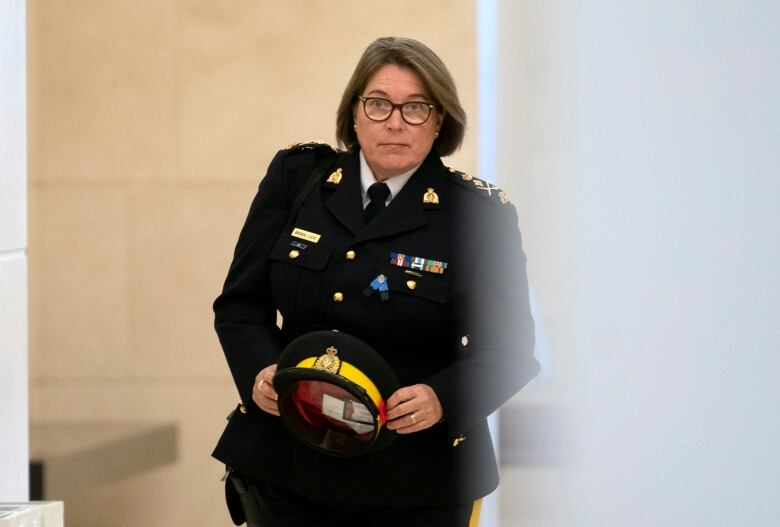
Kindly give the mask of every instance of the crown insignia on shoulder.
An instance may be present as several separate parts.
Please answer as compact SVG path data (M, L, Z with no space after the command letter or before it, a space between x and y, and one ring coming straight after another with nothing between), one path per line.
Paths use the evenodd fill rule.
M450 167L449 171L453 180L473 189L477 190L489 197L503 204L509 203L510 199L507 192L492 184Z

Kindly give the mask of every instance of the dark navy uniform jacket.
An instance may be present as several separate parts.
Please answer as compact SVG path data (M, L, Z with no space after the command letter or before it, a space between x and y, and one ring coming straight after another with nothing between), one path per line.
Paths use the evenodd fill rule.
M533 356L533 322L530 314L524 256L514 208L503 192L489 184L444 166L433 151L383 212L364 226L358 151L338 152L326 145L302 144L279 152L269 166L241 232L222 294L215 300L216 328L241 399L240 411L234 412L213 454L237 472L279 484L313 498L344 503L414 505L465 503L486 495L497 487L499 474L485 418L535 376L539 367ZM380 352L396 372L402 386L423 383L433 387L446 413L443 422L418 433L401 435L386 449L349 458L331 457L296 442L277 417L261 411L250 398L256 374L276 361L285 344L305 332L335 328L363 339ZM380 273L387 277L388 298L364 292ZM311 177L317 180L296 211L290 210ZM399 253L417 262L414 268L397 265ZM277 328L277 309L283 315L283 328ZM307 240L291 233L305 231Z

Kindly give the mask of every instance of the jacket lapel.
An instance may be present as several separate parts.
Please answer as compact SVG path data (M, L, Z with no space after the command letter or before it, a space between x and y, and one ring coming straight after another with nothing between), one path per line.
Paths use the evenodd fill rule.
M441 189L444 179L440 170L443 166L437 156L432 152L406 184L398 195L394 197L386 209L379 214L376 218L358 232L355 242L359 242L389 236L427 226L426 209L438 208L438 205L427 205L423 204L423 198L428 188Z
M360 183L359 158L356 150L344 158L343 164L334 165L333 170L342 168L342 178L329 197L325 198L325 205L334 217L354 234L359 232L363 228L364 222Z

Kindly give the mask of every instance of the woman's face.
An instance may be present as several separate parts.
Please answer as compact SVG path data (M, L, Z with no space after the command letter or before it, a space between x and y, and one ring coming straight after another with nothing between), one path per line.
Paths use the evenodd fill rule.
M419 125L412 125L405 122L401 115L400 108L394 110L386 121L373 121L366 116L362 103L359 99L354 108L354 119L358 141L365 157L377 180L382 181L390 177L399 175L422 163L431 149L442 120L441 114L433 108L427 121ZM361 96L383 98L397 104L401 104L412 101L432 102L419 78L412 70L398 65L388 64L377 70L369 80Z

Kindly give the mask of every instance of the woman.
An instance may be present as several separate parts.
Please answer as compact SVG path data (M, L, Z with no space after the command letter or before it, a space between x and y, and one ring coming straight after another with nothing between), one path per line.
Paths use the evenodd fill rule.
M533 355L533 325L528 304L527 283L516 214L505 193L487 183L444 166L439 159L460 147L466 122L451 76L439 57L415 40L389 37L374 41L362 56L346 88L337 114L337 136L345 153L322 144L302 143L279 152L271 163L242 229L222 294L215 301L216 328L243 404L232 415L213 455L232 469L227 498L235 521L243 520L234 489L238 492L250 525L424 525L465 526L475 519L475 503L497 487L498 475L486 418L539 371ZM330 456L297 442L281 424L273 380L280 351L297 336L322 329L337 329L367 341L391 365L402 385L387 401L387 428L399 436L388 448L348 458ZM372 295L371 284L381 275L387 278L385 290ZM281 329L276 326L277 309L284 319Z

